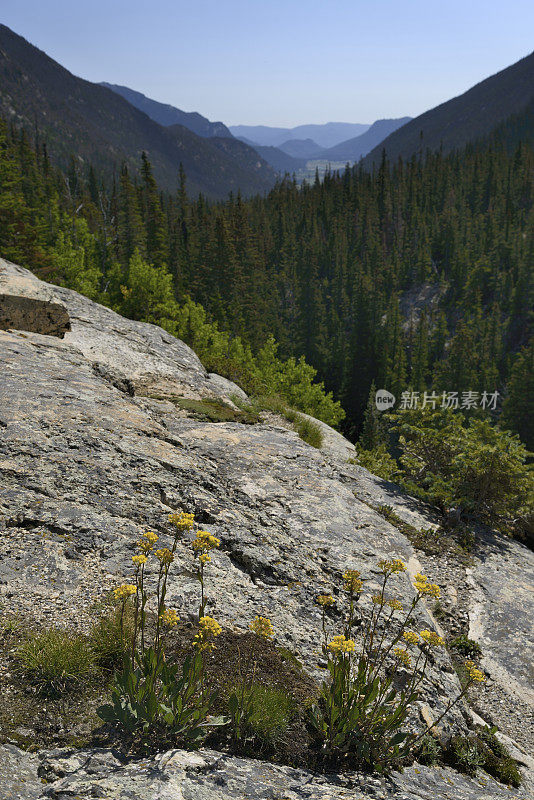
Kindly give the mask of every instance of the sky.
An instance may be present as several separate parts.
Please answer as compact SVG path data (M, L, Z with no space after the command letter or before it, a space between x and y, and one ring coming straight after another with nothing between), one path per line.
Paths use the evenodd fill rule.
M464 91L481 80L529 54L534 48L534 3L530 0L425 0L190 0L117 1L113 0L1 0L0 21L30 41L75 74L86 79L127 85L155 99L229 124L262 124L291 127L299 124L338 121L367 123L386 117L414 116Z

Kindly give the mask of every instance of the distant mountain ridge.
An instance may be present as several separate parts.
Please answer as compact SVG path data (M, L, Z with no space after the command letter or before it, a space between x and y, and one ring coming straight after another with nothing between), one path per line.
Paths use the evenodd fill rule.
M228 137L233 138L232 134L224 123L211 121L197 112L186 112L171 105L162 103L149 98L145 95L128 87L105 82L101 82L102 85L120 95L134 106L145 113L156 122L163 126L167 127L172 125L179 124L187 128L203 138L220 137Z
M239 190L245 195L261 193L271 188L276 180L276 173L252 148L231 138L220 140L228 143L222 146L214 139L201 138L184 126L163 127L109 88L76 77L40 50L4 25L0 25L0 115L18 127L24 127L32 137L37 129L42 140L46 141L50 156L63 167L68 165L73 155L79 163L87 162L110 175L125 161L134 172L138 170L142 151L147 151L155 177L162 189L173 191L177 188L179 167L183 165L186 174L188 191L192 194L200 192L211 198L225 198L229 192Z
M310 138L306 139L291 139L279 145L279 149L293 157L307 159L314 159L321 158L323 153L329 152L325 148L321 148L315 141Z
M221 122L212 122L196 112L185 112L171 105L160 103L149 98L143 94L127 87L102 82L100 85L107 87L121 96L156 122L170 130L177 124L185 127L204 138L209 138L216 147L227 154L239 158L242 165L246 165L250 169L254 168L253 158L251 149L257 154L278 174L293 173L305 167L306 159L294 157L273 146L262 146L242 138L235 138L227 127ZM243 142L248 148L241 148Z
M378 162L384 149L391 162L401 157L408 158L415 153L442 149L445 154L470 142L489 135L494 128L511 116L524 110L534 96L534 52L519 61L477 84L464 93L420 115L386 138L365 157L364 165L369 167Z
M323 124L304 124L292 128L274 127L263 125L255 126L241 125L229 126L230 131L238 138L245 139L258 144L278 147L291 139L311 139L320 147L329 148L345 140L362 134L369 128L370 124L335 122L331 122Z
M341 143L325 151L323 156L333 161L358 161L381 142L389 135L409 122L412 117L404 117L396 119L383 119L375 121L371 127L361 135L347 141Z

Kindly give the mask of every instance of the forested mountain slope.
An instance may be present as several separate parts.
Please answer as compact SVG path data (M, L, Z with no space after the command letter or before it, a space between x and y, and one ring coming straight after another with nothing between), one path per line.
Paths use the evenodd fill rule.
M124 86L104 82L100 83L123 97L132 105L145 113L152 119L163 126L180 125L187 128L203 138L209 138L215 136L232 137L231 131L221 122L212 122L197 112L186 112L171 105L158 102L149 98L140 92L136 91Z
M364 162L368 167L379 162L384 148L390 161L394 162L400 157L407 159L414 154L423 153L427 150L436 151L440 149L445 153L491 133L494 127L510 116L523 110L534 96L534 52L507 68L477 84L466 92L422 114L389 136L368 154Z
M264 191L274 185L275 173L251 148L247 148L247 162L244 166L241 161L245 146L224 150L182 126L162 127L114 92L102 86L77 78L38 49L3 25L0 29L0 112L9 121L33 133L38 129L41 141L46 143L49 155L66 169L71 159L77 164L91 165L110 179L113 171L118 172L125 161L133 171L137 170L142 151L148 152L158 181L163 189L174 191L178 184L179 164L187 171L190 191L194 194L201 192L213 198L226 196L230 190L251 194Z
M375 121L368 130L356 137L343 142L325 151L322 157L335 161L357 161L368 153L376 146L382 142L387 136L410 121L410 116L396 119L383 119Z

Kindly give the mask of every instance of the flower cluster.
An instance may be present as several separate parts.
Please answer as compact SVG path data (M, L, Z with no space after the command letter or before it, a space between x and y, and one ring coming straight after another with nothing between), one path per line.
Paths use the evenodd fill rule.
M199 629L197 634L194 639L193 643L199 652L212 650L215 646L213 640L215 637L221 634L222 630L221 626L212 617L204 616L199 619Z
M483 672L477 667L473 661L467 660L464 665L466 672L470 680L477 682L481 682L485 681L485 676Z
M384 559L378 562L379 569L384 575L388 576L392 574L400 573L406 571L406 566L401 559Z
M350 653L354 652L355 648L355 642L351 639L347 639L344 634L342 634L333 637L332 641L328 644L328 648L332 653L337 654L346 653Z
M138 567L146 563L147 559L146 555L142 553L143 554L137 554L133 556L132 557L132 562Z
M155 555L162 565L168 565L174 561L174 556L172 552L167 548L162 548L155 551Z
M410 644L417 644L419 641L419 635L416 631L407 630L403 632L403 637L406 642Z
M361 591L363 586L363 582L360 576L360 572L357 570L348 570L343 574L344 586L345 590L351 593L355 594L359 594Z
M440 597L440 589L438 585L430 582L427 576L418 573L415 577L414 586L421 596L428 596L437 599Z
M438 647L444 646L445 644L443 637L439 636L435 631L425 630L421 630L420 635L421 639L427 644L431 646Z
M194 549L196 555L206 554L213 549L220 547L220 541L218 538L206 531L197 531L196 537L192 543L193 551Z
M274 634L274 630L270 619L260 616L256 616L254 620L250 623L249 627L252 632L259 636L266 638L271 638Z
M316 599L316 603L324 608L333 605L335 601L332 595L319 595Z
M402 603L397 599L395 598L391 598L386 601L386 603L392 611L402 611L403 607Z
M142 553L148 554L158 539L158 535L152 532L148 531L143 533L140 540L136 543L138 547Z
M162 623L169 627L175 627L179 621L179 617L177 611L170 609L165 609L160 615L160 619Z
M398 647L394 649L394 654L396 658L404 667L409 668L411 665L411 656L405 648Z
M194 515L189 513L181 512L174 512L169 515L169 521L180 531L184 531L191 530L194 525Z
M137 590L136 586L131 584L121 584L119 587L115 588L113 592L115 599L121 600L125 600L129 597L135 595Z
M373 604L382 606L384 603L384 599L382 595L383 594L374 594L371 599L373 603Z

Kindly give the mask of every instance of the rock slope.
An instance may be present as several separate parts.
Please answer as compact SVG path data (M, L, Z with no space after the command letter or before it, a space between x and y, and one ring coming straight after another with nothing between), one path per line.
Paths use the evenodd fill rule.
M221 377L207 374L193 350L155 326L129 321L71 291L46 285L17 266L0 260L0 296L28 296L61 306L70 322L62 337L39 332L20 315L0 333L0 611L26 613L44 624L72 624L84 629L94 602L127 575L135 540L147 527L163 535L169 531L168 512L175 509L194 511L202 525L222 539L210 570L209 611L226 624L242 630L257 613L271 617L278 642L296 652L310 671L320 675L320 617L312 602L318 592L333 589L347 566L360 569L372 589L378 578L372 570L378 558L393 555L405 559L412 575L423 568L442 585L446 614L461 621L483 645L484 665L490 679L478 712L518 740L517 756L528 766L528 735L520 736L532 711L531 677L532 651L529 622L532 618L533 554L516 543L485 539L469 568L415 551L405 535L381 515L380 506L391 505L398 516L416 527L430 527L429 510L347 460L355 451L340 435L328 428L323 451L312 449L276 419L253 425L202 422L189 416L176 405L176 398L219 398L229 404L241 390ZM516 794L486 777L477 782L444 769L413 768L384 782L356 776L326 777L208 752L191 755L177 750L143 762L118 763L113 753L102 751L68 751L27 754L8 743L0 755L0 775L9 797L90 798L226 798L443 797L469 798L528 797L530 778ZM177 569L168 591L168 602L187 613L198 597L187 542L177 549ZM438 658L426 686L429 713L436 715L460 685L446 653ZM400 576L397 590L406 598L411 596L410 576ZM436 624L430 607L422 612L426 626ZM465 725L464 716L457 710L448 724Z

